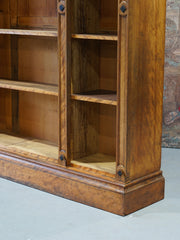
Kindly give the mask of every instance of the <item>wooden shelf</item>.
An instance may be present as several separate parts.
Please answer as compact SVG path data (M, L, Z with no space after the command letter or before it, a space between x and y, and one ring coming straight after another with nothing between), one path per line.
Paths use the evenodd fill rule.
M58 87L56 86L42 84L34 83L25 82L17 81L8 80L0 79L0 88L2 88L16 90L28 92L32 92L37 93L49 95L58 96Z
M86 157L71 161L71 163L75 165L79 165L84 167L91 168L98 170L107 172L113 174L117 173L116 172L116 162L115 157L99 153L97 153Z
M113 41L117 41L118 39L119 38L115 35L111 35L99 34L72 34L72 38L77 39L87 39L92 40L90 39L95 40L104 40Z
M85 93L77 94L73 94L71 95L71 99L76 100L88 102L91 102L104 104L113 105L117 105L117 97L116 93L112 91L101 90L97 90L95 91L90 91Z
M9 35L17 35L28 36L32 36L49 37L56 37L58 36L58 32L56 31L38 30L30 30L14 29L0 29L0 34Z
M15 136L3 133L0 133L0 149L6 151L13 153L22 154L26 153L30 155L33 154L39 156L43 156L47 158L58 159L58 147L48 142L35 139L30 139L22 137Z

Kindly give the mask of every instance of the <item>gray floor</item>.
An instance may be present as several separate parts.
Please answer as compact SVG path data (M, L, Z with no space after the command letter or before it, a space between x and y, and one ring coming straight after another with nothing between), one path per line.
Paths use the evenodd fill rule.
M166 181L166 191L164 200L137 212L126 217L121 217L93 208L58 197L5 180L0 178L0 240L79 240L83 239L88 240L121 240L119 239L128 240L140 239L147 240L159 240L163 239L180 240L180 150L172 149L162 149L162 167Z

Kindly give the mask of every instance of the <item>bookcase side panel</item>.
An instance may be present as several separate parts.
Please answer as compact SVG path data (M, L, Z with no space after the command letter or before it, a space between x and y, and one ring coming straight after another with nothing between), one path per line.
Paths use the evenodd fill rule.
M163 81L164 61L165 26L165 10L166 4L165 0L158 0L154 1L148 0L129 0L129 8L128 45L128 82L127 117L127 162L128 176L130 180L138 178L157 171L160 169L161 163L161 138L162 116Z

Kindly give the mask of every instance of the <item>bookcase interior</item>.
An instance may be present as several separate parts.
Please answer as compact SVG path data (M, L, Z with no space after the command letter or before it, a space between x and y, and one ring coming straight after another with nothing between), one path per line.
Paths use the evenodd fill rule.
M58 67L57 34L57 4L56 0L50 0L28 1L20 0L12 1L2 0L0 4L0 148L10 151L41 155L48 158L58 158L58 121Z
M79 164L82 166L88 167L104 171L115 174L116 162L116 107L114 106L96 103L78 101L74 101L73 106L72 134L73 136L71 140L72 152L72 163Z
M116 0L112 0L110 4L108 0L76 0L78 1L73 1L71 5L72 26L72 33L75 34L106 34L117 35L117 9L118 1Z
M72 129L71 152L72 163L77 164L81 166L103 171L114 174L116 173L116 117L117 95L117 8L118 0L112 0L110 5L108 0L84 0L77 0L72 3L71 8L71 44L72 48L71 55L71 90L72 110L71 125Z

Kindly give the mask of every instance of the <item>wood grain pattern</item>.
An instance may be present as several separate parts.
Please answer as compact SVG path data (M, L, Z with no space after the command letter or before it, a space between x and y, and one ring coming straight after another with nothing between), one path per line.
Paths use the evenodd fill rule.
M52 31L36 30L30 30L14 29L0 29L0 34L3 35L13 35L28 36L34 36L39 37L37 36L48 37L57 37L57 31Z
M98 154L89 155L89 156L81 158L76 160L72 160L71 163L74 164L75 164L89 168L91 168L103 171L114 174L116 173L116 166L115 157L111 157L113 156L98 153Z
M90 102L106 104L111 105L117 105L117 98L116 93L109 91L101 91L96 90L98 91L92 91L85 93L77 94L73 94L71 95L71 99L76 100Z
M129 41L128 54L128 87L127 126L128 131L127 140L127 165L129 179L135 179L160 169L161 161L161 146L162 112L163 88L164 56L165 34L165 20L166 0L162 0L153 1L134 0L129 2L129 20L128 29ZM133 10L137 8L137 3L139 7L137 12Z
M114 35L102 35L104 34L100 35L96 34L97 35L93 34L72 34L72 38L78 39L82 39L97 40L102 40L113 41L117 41L118 39L118 37Z
M76 169L55 167L51 168L45 164L39 164L25 161L22 159L13 158L0 154L0 170L1 168L0 176L36 188L63 197L88 205L120 215L126 215L160 200L164 198L164 180L161 173L155 173L147 179L141 179L141 181L133 183L131 186L125 186L110 179L104 178L100 178L76 171Z
M10 47L11 51L11 79L18 80L18 60L19 62L18 55L18 40L17 36L12 36L11 39L11 43ZM12 90L11 92L12 110L12 131L16 133L20 132L19 131L19 92L17 91Z
M42 140L47 140L57 145L58 141L59 132L57 131L58 127L58 100L56 96L52 96L48 95L32 93L28 92L19 92L19 135L35 138Z
M41 84L35 83L31 83L18 81L8 80L0 79L0 88L16 90L28 92L32 92L37 93L49 95L58 96L58 87L50 85Z
M67 0L66 3L65 14L59 14L58 21L59 25L58 26L58 31L59 37L58 42L58 46L59 52L62 54L59 54L59 82L60 80L59 89L59 128L61 133L59 136L59 164L64 166L69 165L70 165L70 141L68 137L69 136L71 136L70 131L70 116L71 112L69 111L67 107L70 106L70 95L71 87L70 82L71 74L69 70L71 67L71 43L70 28L68 28L70 22L71 16L70 12L67 12L67 9L71 7L71 4L69 0ZM60 157L62 157L62 160L60 160Z
M164 198L164 179L160 170L160 146L162 110L165 6L165 0L125 0L127 9L123 14L120 8L124 0L112 0L110 4L108 0L78 0L74 1L54 0L2 0L0 4L0 130L0 176L14 180L64 197L118 214L125 215ZM57 7L62 3L65 7L64 11L59 10L57 15Z
M32 139L23 137L19 137L2 133L0 133L0 147L1 151L5 151L8 152L13 153L13 152L17 154L18 152L21 156L21 153L25 152L27 157L33 155L33 157L43 156L47 158L53 158L57 160L58 156L58 147L54 145L51 143L45 141L41 141L37 139Z
M3 130L11 130L12 128L12 117L11 110L12 106L11 97L11 92L8 90L4 89L0 89L0 129ZM11 77L11 52L10 47L11 43L10 38L9 36L1 36L0 34L0 78L5 78L10 79ZM9 5L8 1L2 0L0 4L0 28L8 28L10 23L9 20L9 15L8 11Z
M11 112L12 106L11 98L11 94L10 90L2 89L0 89L0 129L4 131L11 131L12 129L12 116Z
M73 118L72 137L71 141L72 151L72 160L79 161L79 165L83 162L80 160L85 158L90 160L92 155L97 154L104 154L109 155L110 158L114 160L115 165L115 137L116 133L115 126L115 118L116 114L115 107L110 105L99 104L77 101L75 101L73 105L73 112L74 120ZM96 158L97 164L100 159ZM109 169L111 173L113 172ZM108 168L105 169L108 170Z
M128 57L129 57L128 53L129 49L128 50L129 39L128 30L129 18L130 18L129 14L125 16L121 16L120 4L121 6L122 1L120 0L118 3L118 16L118 60L119 62L117 72L118 76L117 85L117 123L116 121L117 129L117 136L116 143L117 147L116 152L117 174L119 170L120 171L124 174L119 178L118 173L117 176L121 181L126 181L125 175L126 176L127 174L127 136L128 132L127 119L128 97L128 90L127 86L128 82ZM128 1L124 1L127 5L128 7Z
M43 83L53 85L57 85L58 87L58 67L57 44L57 39L51 38L52 39L46 38L37 38L31 37L27 38L25 37L22 37L18 38L18 60L19 58L18 65L18 77L19 81L28 82Z
M29 29L33 28L33 29L37 28L48 29L57 29L57 17L56 19L57 14L56 7L57 3L56 0L41 0L37 1L33 0L19 0L21 1L13 0L9 0L11 1L10 8L10 12L12 17L11 20L11 24L14 28Z

